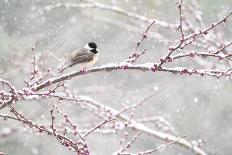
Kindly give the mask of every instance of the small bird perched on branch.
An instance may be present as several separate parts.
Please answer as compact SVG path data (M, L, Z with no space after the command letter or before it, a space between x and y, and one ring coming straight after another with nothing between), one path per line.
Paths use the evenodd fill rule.
M99 51L98 51L96 43L92 42L88 42L84 47L85 48L78 49L73 51L69 56L63 65L58 69L58 73L61 73L68 68L70 68L75 65L81 65L79 66L83 69L89 67L90 67L96 63L98 59Z

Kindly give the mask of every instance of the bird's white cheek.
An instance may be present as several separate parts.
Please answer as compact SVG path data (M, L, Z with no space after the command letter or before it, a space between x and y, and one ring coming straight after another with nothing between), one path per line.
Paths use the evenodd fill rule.
M83 47L86 49L90 51L91 50L93 49L91 48L90 48L88 44L87 44Z

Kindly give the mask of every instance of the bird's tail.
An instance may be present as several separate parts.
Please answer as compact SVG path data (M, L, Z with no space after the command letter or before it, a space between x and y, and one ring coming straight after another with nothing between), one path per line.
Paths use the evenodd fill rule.
M61 73L68 68L70 68L72 64L70 61L66 61L63 65L58 68L57 72L60 73Z

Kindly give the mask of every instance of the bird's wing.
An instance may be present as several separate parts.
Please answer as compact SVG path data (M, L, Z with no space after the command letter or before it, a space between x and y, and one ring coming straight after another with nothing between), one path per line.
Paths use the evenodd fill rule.
M77 56L81 56L87 54L85 53L89 51L86 49L78 49L73 51L72 51L70 55L69 54L69 59L73 58Z
M78 52L75 54L76 55L71 58L71 62L73 62L70 67L72 67L74 65L82 63L85 63L93 60L94 54L92 53L90 53L86 50L86 51L83 50ZM89 53L87 54L86 55L87 52Z
M88 50L83 49L79 49L74 51L73 51L69 57L66 61L60 68L59 70L58 68L58 72L60 72L60 73L64 71L64 70L73 66L77 64L86 63L93 60L94 56L94 54L92 53L88 53L87 55Z

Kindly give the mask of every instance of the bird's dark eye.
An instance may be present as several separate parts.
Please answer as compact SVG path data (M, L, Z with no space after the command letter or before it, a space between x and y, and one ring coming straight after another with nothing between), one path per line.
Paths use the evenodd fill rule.
M88 44L90 48L96 49L97 47L96 43L92 42L89 42Z

